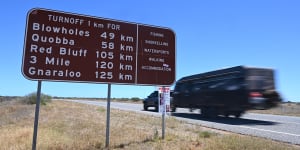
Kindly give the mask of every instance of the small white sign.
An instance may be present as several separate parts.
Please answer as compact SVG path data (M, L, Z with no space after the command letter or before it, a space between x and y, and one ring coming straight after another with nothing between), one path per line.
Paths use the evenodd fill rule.
M159 112L161 113L170 112L170 88L168 87L159 87L158 91L159 101L158 106L159 104L158 108L159 106Z

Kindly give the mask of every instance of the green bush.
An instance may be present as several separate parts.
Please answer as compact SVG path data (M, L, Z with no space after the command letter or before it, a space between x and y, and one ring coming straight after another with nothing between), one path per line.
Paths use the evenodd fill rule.
M36 104L37 98L37 94L38 93L35 92L31 93L27 95L23 98L23 102L27 104ZM40 102L41 105L46 105L47 103L52 101L52 97L48 95L41 93Z
M199 133L199 137L202 138L210 138L213 134L211 132L205 131L203 131Z

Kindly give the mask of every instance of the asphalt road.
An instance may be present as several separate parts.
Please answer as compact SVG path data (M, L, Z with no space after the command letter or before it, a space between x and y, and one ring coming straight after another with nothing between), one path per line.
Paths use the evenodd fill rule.
M211 119L204 118L199 115L199 111L197 110L190 112L186 109L177 109L177 113L172 113L172 116L176 117L177 119L185 121L190 123L221 130L248 135L266 138L289 143L300 145L300 117L283 116L275 115L261 114L251 113L247 113L241 116L241 118L231 118L219 117ZM151 111L144 111L142 104L121 103L117 102L111 102L111 108L119 109L124 110L133 111L150 115L161 116L161 114ZM95 101L77 100L71 100L74 102L82 103L100 106L106 107L108 103L104 102Z

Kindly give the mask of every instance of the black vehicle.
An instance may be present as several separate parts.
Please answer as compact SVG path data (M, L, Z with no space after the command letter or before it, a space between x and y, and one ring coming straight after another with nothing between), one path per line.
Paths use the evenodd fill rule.
M156 112L157 110L158 112L158 91L155 91L151 93L148 97L143 100L143 104L144 110L148 110L148 107L154 107Z
M247 110L252 109L266 109L277 106L277 105L281 100L279 93L275 90L274 75L274 70L263 68L255 68L240 66L224 69L184 77L177 81L175 87L173 95L173 100L171 104L171 108L174 113L177 107L195 109L200 109L203 116L213 117L219 115L227 116L232 115L238 117Z
M154 110L157 111L158 111L158 91L155 91L151 93L148 97L143 100L143 104L144 110L148 110L148 107L154 107ZM170 91L170 101L172 101L172 97L173 91Z

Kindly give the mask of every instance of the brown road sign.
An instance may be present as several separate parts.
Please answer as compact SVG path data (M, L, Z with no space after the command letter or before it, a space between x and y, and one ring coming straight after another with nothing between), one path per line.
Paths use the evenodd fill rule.
M173 31L167 28L146 25L96 17L87 16L44 9L33 9L28 12L23 57L22 72L25 77L31 80L67 81L76 82L114 83L127 84L164 85L171 85L175 80L175 35Z

